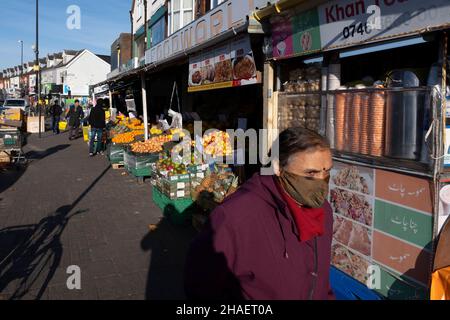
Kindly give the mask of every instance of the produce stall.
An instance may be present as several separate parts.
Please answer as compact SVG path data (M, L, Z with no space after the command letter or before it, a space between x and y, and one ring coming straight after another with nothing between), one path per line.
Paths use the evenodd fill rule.
M186 136L182 129L169 129L165 131L156 125L149 129L150 136L148 140L143 139L143 127L139 120L120 117L116 121L108 130L108 157L114 169L124 168L131 175L137 178L138 182L143 183L145 178L150 178L152 189L152 199L172 223L180 225L191 224L198 230L206 223L208 216L214 208L238 188L238 177L232 172L232 168L218 160L231 155L233 151L230 138L226 132L217 130L207 134L193 142L189 139L181 140Z
M285 3L266 17L267 9L256 14L269 28L272 51L268 53L264 72L266 77L264 92L273 92L265 105L265 126L270 129L283 129L293 126L306 127L327 136L333 149L334 167L331 173L329 198L334 214L332 257L332 284L341 298L356 299L428 299L435 244L441 226L450 213L448 189L440 190L450 179L446 165L450 143L445 143L450 134L446 130L446 96L450 91L447 87L448 59L448 39L446 31L450 6L448 2L436 0L422 4L418 1L368 1L357 5L351 1L314 1L284 10ZM368 8L371 4L381 16L380 25L376 26ZM399 18L402 13L416 11L418 15L410 16L406 22ZM339 19L340 11L354 13L344 19ZM268 133L268 144L272 143L278 135ZM397 18L403 22L397 24L391 23Z

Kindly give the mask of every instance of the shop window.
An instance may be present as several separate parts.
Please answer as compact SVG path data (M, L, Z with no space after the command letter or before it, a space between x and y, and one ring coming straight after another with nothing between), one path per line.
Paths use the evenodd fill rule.
M137 19L138 17L137 21L138 21L142 18L143 14L144 7L143 2L143 0L137 0Z
M212 9L216 7L222 3L226 1L224 0L210 0L210 8Z
M165 36L165 20L166 19L162 18L151 27L151 41L150 39L151 45L152 47L158 44L164 40Z
M192 22L194 18L194 0L171 0L168 5L169 11L168 15L169 19L169 35L177 31Z

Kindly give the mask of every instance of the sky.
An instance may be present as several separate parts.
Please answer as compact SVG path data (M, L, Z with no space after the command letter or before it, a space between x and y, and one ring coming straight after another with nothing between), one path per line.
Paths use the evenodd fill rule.
M129 11L131 7L132 0L39 0L39 53L40 57L67 49L72 50L88 49L94 53L110 55L110 49L111 45L121 32L130 32L130 27ZM19 65L21 60L21 46L18 40L23 40L24 63L36 59L32 47L36 40L35 0L0 0L0 71L8 67ZM67 9L72 5L78 6L80 10L80 29L68 29L66 20L73 21L71 13L67 13Z

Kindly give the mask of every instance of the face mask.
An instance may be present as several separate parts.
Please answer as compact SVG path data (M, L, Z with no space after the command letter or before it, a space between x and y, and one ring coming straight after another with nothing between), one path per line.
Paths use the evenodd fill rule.
M320 208L324 203L328 193L329 176L324 180L307 177L300 176L286 171L282 171L279 179L286 192L295 200L299 203L308 207L315 208Z

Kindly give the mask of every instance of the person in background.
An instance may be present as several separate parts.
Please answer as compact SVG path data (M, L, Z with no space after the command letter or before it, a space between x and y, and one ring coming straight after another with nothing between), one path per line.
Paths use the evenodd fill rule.
M105 113L103 109L103 99L98 99L96 105L91 110L89 116L89 123L91 127L91 133L89 145L89 154L91 157L95 155L101 151L101 146L103 131L106 126L105 119ZM95 151L94 148L95 142L97 141Z
M185 291L188 299L239 300L326 300L335 298L330 286L329 277L333 223L332 209L327 200L328 186L332 164L332 154L327 140L315 132L302 128L290 128L280 133L277 156L271 155L274 162L274 175L256 174L214 210L207 225L193 242L188 253L185 268Z
M67 119L68 117L68 124L70 128L69 135L69 140L77 139L80 135L80 128L81 120L83 117L83 111L78 99L77 98L74 105L71 105L66 116Z
M55 100L53 104L50 108L50 114L52 118L52 129L54 134L59 134L60 132L59 127L60 117L62 113L62 107L59 105L58 100Z

